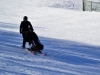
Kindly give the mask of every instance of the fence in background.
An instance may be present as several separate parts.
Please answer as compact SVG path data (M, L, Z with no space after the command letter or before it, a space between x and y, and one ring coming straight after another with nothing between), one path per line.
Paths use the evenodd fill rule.
M96 11L100 12L100 2L95 2L91 1L83 0L83 11Z

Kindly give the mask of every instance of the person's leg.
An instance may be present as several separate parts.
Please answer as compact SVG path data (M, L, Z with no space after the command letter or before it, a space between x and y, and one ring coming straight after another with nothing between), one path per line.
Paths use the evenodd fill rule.
M31 43L29 40L29 43L28 41L30 47Z
M29 47L31 50L32 44L29 40L28 44L29 42Z
M22 33L23 39L23 43L22 47L25 48L26 41L25 40L25 33Z

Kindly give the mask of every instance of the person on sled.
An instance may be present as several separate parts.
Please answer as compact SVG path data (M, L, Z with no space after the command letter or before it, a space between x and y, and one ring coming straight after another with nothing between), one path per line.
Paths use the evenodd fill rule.
M37 35L33 30L29 29L29 30L26 36L26 41L29 42L29 43L31 47L28 49L32 52L37 52L42 53L41 49L42 51L44 47L41 43Z

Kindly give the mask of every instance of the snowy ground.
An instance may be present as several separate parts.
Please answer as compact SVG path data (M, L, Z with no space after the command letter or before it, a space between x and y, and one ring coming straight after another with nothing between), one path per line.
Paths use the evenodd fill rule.
M2 10L0 13L0 18L1 16L0 23L0 75L53 75L99 75L100 73L100 28L100 20L99 22L100 17L100 13L98 12L85 12L72 10L68 10L62 7L60 8L52 6L48 6L45 3L46 0L43 2L40 0L36 0L38 1L31 0L28 3L29 6L24 6L28 4L24 2L29 0L22 1L19 1L15 0L16 6L14 5L12 0L7 0L9 2L5 2L6 0L1 0L1 5L0 10ZM27 50L21 49L22 41L22 37L19 33L19 26L22 19L24 15L28 15L29 19L31 22L41 42L45 47L43 51L43 52L47 54L47 56L35 55L30 54ZM17 7L21 4L19 3L24 3L22 4L23 6L21 7ZM9 1L13 3L11 5ZM35 4L33 8L33 3ZM50 5L52 4L52 0L51 0L51 4ZM4 3L5 4L7 5L5 7ZM28 43L26 46L28 47ZM43 4L39 3L42 2Z

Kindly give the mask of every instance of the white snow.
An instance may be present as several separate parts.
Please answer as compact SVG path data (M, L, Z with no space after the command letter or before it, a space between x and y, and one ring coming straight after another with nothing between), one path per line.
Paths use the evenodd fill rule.
M13 0L1 0L0 3L0 75L99 75L100 73L100 28L100 13L98 12L84 12L80 10L82 6L81 5L81 0L63 0L59 3L60 0L19 0L21 1ZM25 15L29 17L29 20L32 24L35 31L39 37L39 38L41 42L44 46L44 48L43 52L47 54L46 56L38 55L33 55L28 52L28 51L21 48L22 42L22 37L20 33L19 34L19 29L20 23ZM74 2L74 6L73 8L71 4L69 8L68 6L70 5L62 5L64 1L68 2L69 1L73 4ZM28 44L25 45L28 47Z

